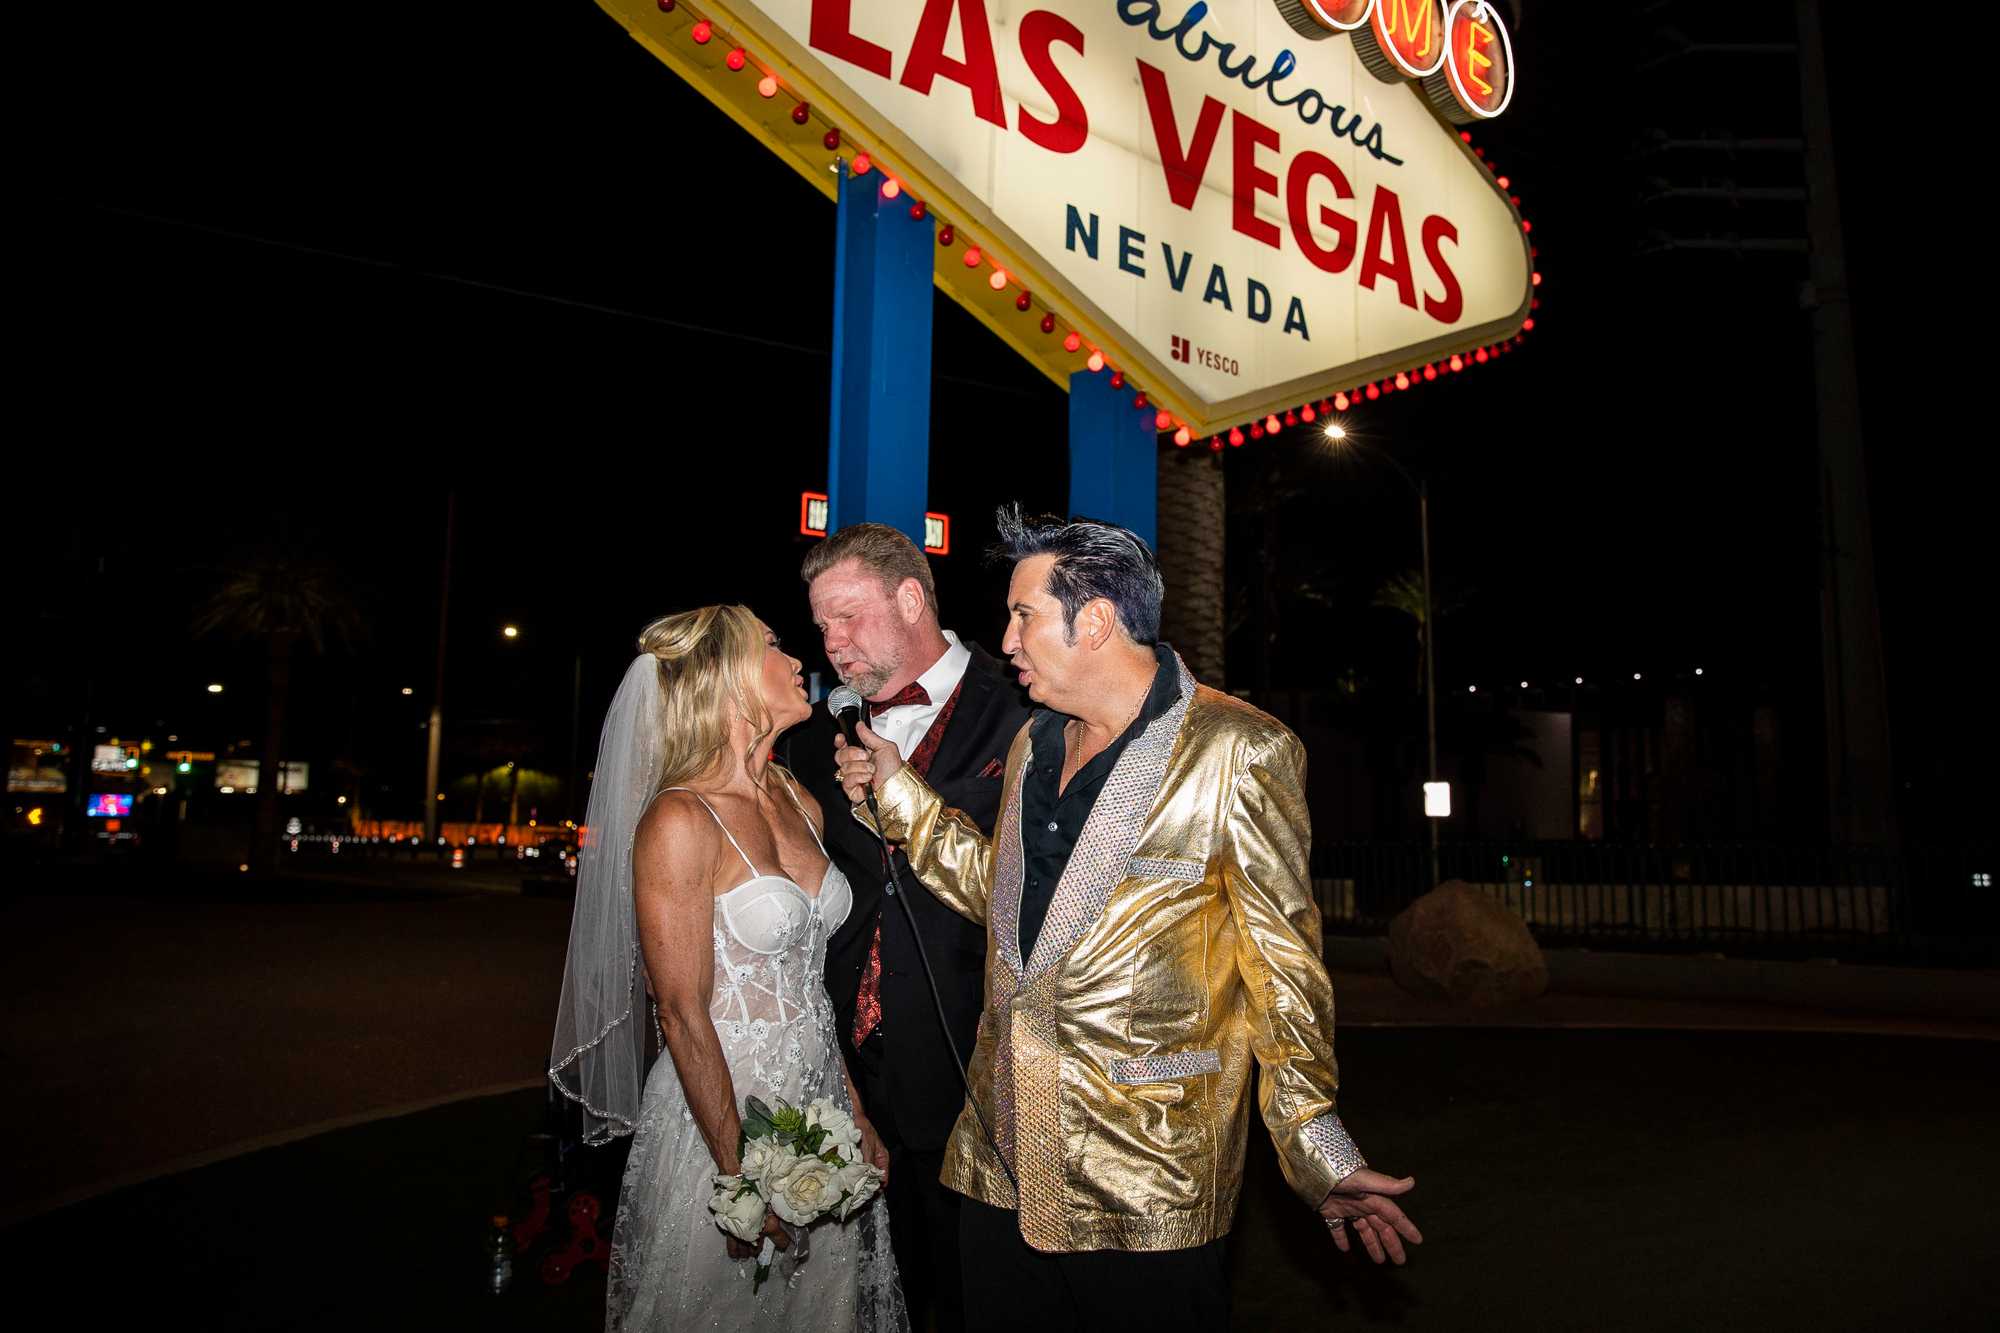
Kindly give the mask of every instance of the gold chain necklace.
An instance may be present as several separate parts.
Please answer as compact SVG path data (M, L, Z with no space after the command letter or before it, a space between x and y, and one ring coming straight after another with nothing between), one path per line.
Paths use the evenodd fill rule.
M1070 740L1070 772L1072 777L1081 768L1081 741L1083 730L1083 721L1079 718L1074 720L1074 726ZM1114 735L1114 739L1125 732L1137 718L1151 692L1150 684L1147 691L1141 694L1139 699L1123 725Z

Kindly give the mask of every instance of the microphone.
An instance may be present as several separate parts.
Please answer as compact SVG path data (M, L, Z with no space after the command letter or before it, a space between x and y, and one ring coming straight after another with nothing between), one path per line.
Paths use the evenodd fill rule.
M830 691L826 698L826 705L834 718L844 741L850 746L860 746L855 728L861 720L864 702L858 692L843 684Z

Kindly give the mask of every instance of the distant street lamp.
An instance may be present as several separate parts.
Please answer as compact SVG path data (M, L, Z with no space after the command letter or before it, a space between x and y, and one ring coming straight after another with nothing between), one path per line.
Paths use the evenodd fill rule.
M455 534L455 492L448 491L441 576L435 682L427 729L426 764L426 790L436 791L439 781L443 719L442 706L445 674L452 553ZM428 844L438 839L438 812L436 802L425 802L425 837ZM442 801L443 793L438 791L437 800Z
M220 683L211 683L206 686L206 692L214 695L224 693L224 685Z
M1427 820L1429 824L1431 882L1433 887L1440 881L1439 824L1443 815L1429 813L1436 807L1429 799L1431 791L1438 788L1435 700L1435 647L1436 627L1434 619L1428 514L1428 482L1415 477L1389 454L1378 451L1379 456L1414 490L1418 499L1422 561L1423 632L1425 683L1424 687L1427 718ZM1345 442L1348 434L1338 421L1330 421L1323 431L1327 439L1336 444ZM1448 813L1448 797L1443 809Z
M502 636L510 640L518 638L520 632L517 626L510 624L503 627L502 632Z

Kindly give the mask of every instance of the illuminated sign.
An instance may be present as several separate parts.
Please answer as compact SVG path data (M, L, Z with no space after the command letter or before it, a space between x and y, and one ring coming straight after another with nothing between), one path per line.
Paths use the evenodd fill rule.
M801 494L799 532L804 535L822 538L826 535L829 518L829 497L822 493L806 492Z
M1448 818L1451 813L1450 784L1444 781L1430 782L1423 782L1424 805L1426 816L1432 818Z
M1505 111L1513 93L1513 54L1510 36L1496 9L1482 0L1455 0L1448 10L1445 26L1448 35L1443 72L1428 79L1426 89L1440 112L1457 123L1496 117Z
M138 748L112 744L98 744L94 746L91 767L93 773L123 773L138 767Z
M799 530L802 535L822 538L826 536L829 518L828 497L822 493L805 492L801 493ZM928 554L947 555L950 549L950 520L948 515L926 511L924 549Z
M261 761L237 759L218 762L215 771L215 786L222 794L254 794L258 791ZM294 794L308 790L309 763L300 761L284 761L281 766L280 794Z
M92 793L88 798L86 814L90 817L118 818L130 816L134 799L128 793Z
M7 774L6 790L11 793L61 793L67 791L67 777L63 768L60 743L27 739L16 739L12 742Z
M1434 108L1447 119L1460 124L1500 116L1512 98L1513 57L1510 34L1497 7L1482 0L1275 0L1276 7L1295 31L1313 40L1336 34L1352 34L1358 56L1372 74L1386 82L1419 79Z
M1372 74L1388 83L1404 78L1424 79L1443 65L1445 36L1443 0L1375 0L1364 24L1354 31L1356 54Z
M1495 6L1426 0L1050 0L1026 9L990 0L715 0L663 10L656 0L598 0L635 38L820 189L833 194L842 166L936 227L936 284L1061 385L1085 366L1104 366L1202 434L1513 336L1528 318L1532 270L1522 220L1495 178L1444 119L1497 115L1511 92L1512 54Z

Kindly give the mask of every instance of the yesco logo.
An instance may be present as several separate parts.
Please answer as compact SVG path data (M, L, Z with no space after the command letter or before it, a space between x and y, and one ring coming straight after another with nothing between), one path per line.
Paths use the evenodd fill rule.
M1188 339L1180 335L1171 335L1171 356L1173 360L1187 364L1190 360L1190 349Z

